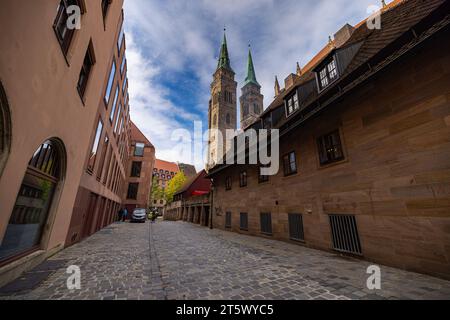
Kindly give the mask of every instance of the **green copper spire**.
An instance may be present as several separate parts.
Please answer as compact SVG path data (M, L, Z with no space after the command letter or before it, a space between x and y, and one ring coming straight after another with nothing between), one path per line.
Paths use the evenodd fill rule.
M232 71L230 60L227 47L227 43L225 31L226 31L224 28L224 36L219 59L217 69L223 68L228 69Z
M248 63L247 66L247 75L244 84L244 86L250 83L254 84L260 87L259 83L257 82L256 77L253 61L250 47L249 45Z

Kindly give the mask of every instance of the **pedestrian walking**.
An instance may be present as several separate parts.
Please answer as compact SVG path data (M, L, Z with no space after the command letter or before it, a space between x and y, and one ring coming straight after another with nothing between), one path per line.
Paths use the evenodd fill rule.
M126 208L123 209L122 217L122 221L125 222L127 218L128 214L128 212Z
M118 211L118 221L120 222L122 219L123 214L123 210L121 207Z

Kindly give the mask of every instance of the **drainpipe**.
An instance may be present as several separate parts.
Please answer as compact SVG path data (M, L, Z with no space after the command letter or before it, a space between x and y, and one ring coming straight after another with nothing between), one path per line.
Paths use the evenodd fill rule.
M212 231L213 227L213 219L214 201L214 193L215 189L214 184L214 179L211 179L211 187L210 204L210 228Z

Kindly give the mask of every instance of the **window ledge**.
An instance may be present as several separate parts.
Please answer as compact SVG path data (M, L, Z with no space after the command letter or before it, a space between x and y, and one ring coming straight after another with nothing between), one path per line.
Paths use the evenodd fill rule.
M331 167L341 165L349 162L348 158L345 158L345 159L330 163L324 165L320 165L320 163L319 162L318 170L322 170L327 169Z

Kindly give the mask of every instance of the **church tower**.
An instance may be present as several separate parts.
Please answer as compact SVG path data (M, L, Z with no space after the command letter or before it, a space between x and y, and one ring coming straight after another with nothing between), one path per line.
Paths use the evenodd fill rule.
M244 84L242 88L242 94L240 98L241 116L241 129L243 130L255 122L262 113L263 111L263 101L264 97L261 93L261 85L257 82L251 51L249 47L247 70L247 75Z
M218 64L211 87L211 98L209 104L209 129L213 129L210 132L208 148L208 167L211 167L223 158L230 144L226 140L226 129L237 130L237 83L235 80L235 74L231 66L227 45L226 35L224 34L223 42L221 48ZM220 146L217 135L214 131L214 128L222 133L222 150L219 150Z

